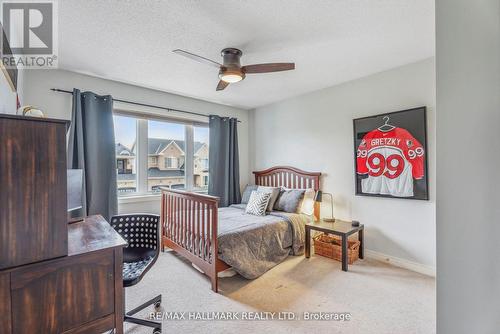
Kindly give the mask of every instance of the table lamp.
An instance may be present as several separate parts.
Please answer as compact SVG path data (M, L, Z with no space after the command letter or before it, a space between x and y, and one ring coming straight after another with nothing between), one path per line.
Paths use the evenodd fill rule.
M315 196L314 201L319 203L323 202L322 201L323 194L328 195L330 196L331 200L331 218L323 218L322 220L326 222L335 222L335 219L333 215L333 195L329 193L323 192L319 190L318 190Z

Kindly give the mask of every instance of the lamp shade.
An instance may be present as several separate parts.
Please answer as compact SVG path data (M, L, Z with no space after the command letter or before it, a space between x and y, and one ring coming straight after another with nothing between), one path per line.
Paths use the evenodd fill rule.
M317 202L322 202L322 191L318 190L316 193L315 198L314 196L314 201Z

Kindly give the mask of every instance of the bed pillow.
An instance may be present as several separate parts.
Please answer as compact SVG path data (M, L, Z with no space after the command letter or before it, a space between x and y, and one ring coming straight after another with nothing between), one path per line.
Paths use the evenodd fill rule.
M258 186L256 185L247 185L242 195L241 204L247 204L249 201L252 191L257 190Z
M267 210L265 211L269 212L273 210L276 201L280 194L281 189L282 188L278 187L258 186L257 191L259 192L270 193L271 195L268 205Z
M275 204L274 209L278 211L282 211L290 213L296 213L300 202L304 195L305 191L304 189L282 189L278 198Z
M264 216L266 215L266 211L271 195L271 193L260 192L256 191L252 191L250 197L250 198L245 211L246 213L258 216Z

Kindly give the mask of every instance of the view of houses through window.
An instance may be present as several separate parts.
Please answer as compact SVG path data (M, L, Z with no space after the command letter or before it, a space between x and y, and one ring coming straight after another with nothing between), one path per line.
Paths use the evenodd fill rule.
M186 189L204 192L208 191L208 182L209 132L208 127L196 126L189 124L176 123L160 120L153 120L137 119L132 117L115 114L114 119L117 166L117 179L118 195L124 195L143 192L159 192L161 186L176 189ZM140 167L147 174L147 178L143 178L145 184L141 186L137 171ZM188 164L186 153L191 146L192 154L190 164ZM147 159L145 153L138 153L137 147L147 147ZM186 143L186 137L193 138L191 143ZM147 141L147 145L141 146L141 141ZM187 184L188 179L192 180L192 184ZM192 171L187 167L192 165ZM142 126L143 131L137 130Z
M135 118L122 116L114 115L115 145L117 164L117 173L118 194L121 195L129 193L134 193L137 191L136 168L136 155L134 151L135 147L136 139L137 120Z
M176 189L186 189L185 156L186 147L185 142L185 134L186 130L184 124L164 122L165 121L148 120L148 181L147 190L151 192L158 192L160 186L164 186Z
M209 178L208 174L209 160L209 132L208 127L199 127L195 126L193 131L194 143L194 156L193 160L194 166L194 186L195 190L202 191L207 191Z

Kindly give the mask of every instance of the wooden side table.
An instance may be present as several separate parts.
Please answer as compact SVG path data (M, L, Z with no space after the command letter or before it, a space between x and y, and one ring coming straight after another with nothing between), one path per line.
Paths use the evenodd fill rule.
M364 258L364 224L355 227L350 224L352 223L338 220L334 222L325 222L321 220L320 221L307 223L305 226L306 237L305 252L305 257L310 258L311 238L311 230L321 231L322 232L335 235L340 236L342 241L342 271L348 271L348 237L354 233L358 233L358 240L360 241L359 256L360 260Z

